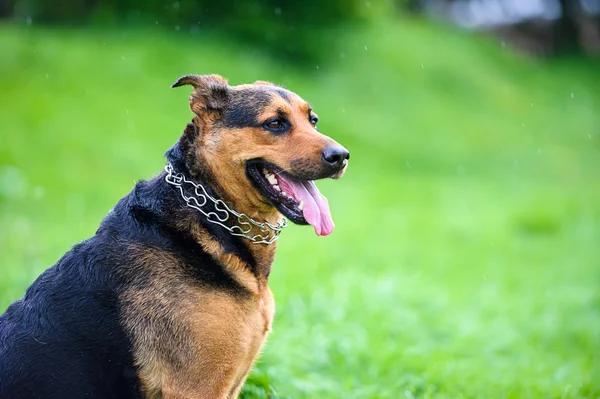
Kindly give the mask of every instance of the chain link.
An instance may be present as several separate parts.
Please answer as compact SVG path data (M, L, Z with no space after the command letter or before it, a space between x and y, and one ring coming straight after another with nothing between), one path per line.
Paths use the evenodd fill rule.
M204 215L209 222L219 225L229 231L232 235L246 238L257 244L271 244L277 240L282 229L288 226L285 217L276 225L266 222L257 222L245 214L237 212L231 209L220 199L216 199L209 195L202 185L189 180L181 173L176 173L169 162L164 168L167 174L165 178L166 182L179 188L180 194L188 206L197 210ZM194 192L195 196L185 196L183 185L185 183L194 187ZM216 211L207 211L202 208L210 201L213 203ZM225 224L230 218L231 215L237 219L237 225L229 226ZM259 234L249 235L256 226L259 230Z

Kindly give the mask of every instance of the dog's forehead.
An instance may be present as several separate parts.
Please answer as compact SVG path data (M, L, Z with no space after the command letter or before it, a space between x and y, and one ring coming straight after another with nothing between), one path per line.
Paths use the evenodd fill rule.
M259 101L259 105L266 105L267 102L271 103L276 102L281 99L288 103L291 107L302 107L307 103L300 96L295 93L280 86L267 82L259 81L255 83L240 85L231 87L233 92L234 106L235 104L236 100L251 99ZM244 103L248 103L250 101L243 101Z
M235 86L231 86L229 101L223 112L223 121L226 126L235 128L252 127L260 126L263 121L259 120L261 116L263 116L271 111L276 112L282 111L291 114L298 112L306 115L311 107L298 95L282 87L266 82L258 82L258 83Z

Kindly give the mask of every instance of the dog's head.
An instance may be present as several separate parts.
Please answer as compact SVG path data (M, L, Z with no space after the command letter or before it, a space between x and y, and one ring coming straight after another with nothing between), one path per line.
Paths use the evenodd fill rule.
M249 215L272 220L280 217L278 211L295 223L313 225L317 235L329 235L334 227L327 200L319 191L313 181L318 179L342 177L346 169L350 153L332 139L318 132L317 127L318 117L309 104L296 94L276 85L266 82L235 86L229 86L227 80L217 75L187 75L176 81L172 87L190 84L195 88L190 97L190 108L195 114L194 123L196 132L193 138L182 136L182 140L188 140L187 168L194 174L194 169L206 168L236 209Z

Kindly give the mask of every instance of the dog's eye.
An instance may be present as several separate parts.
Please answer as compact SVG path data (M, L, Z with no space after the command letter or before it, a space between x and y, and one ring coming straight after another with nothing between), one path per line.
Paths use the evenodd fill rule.
M279 129L283 126L282 125L281 121L277 120L274 120L267 123L267 126L272 129Z
M310 123L315 127L319 120L317 117L313 116L312 115L309 119Z
M285 129L286 131L288 126L286 121L282 119L274 119L266 121L263 125L263 127L267 130L277 133L281 133L285 131Z

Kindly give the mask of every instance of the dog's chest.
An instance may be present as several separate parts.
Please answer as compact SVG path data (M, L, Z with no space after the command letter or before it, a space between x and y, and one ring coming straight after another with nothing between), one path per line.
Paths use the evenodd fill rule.
M246 359L253 362L271 328L275 308L272 293L267 287L256 295L241 299L220 293L198 293L198 306L189 309L189 324L197 352L201 358L206 355L216 356L215 364L221 363L225 360ZM213 347L219 349L213 351Z
M225 392L242 384L260 351L271 327L275 309L272 293L267 287L252 295L247 295L241 298L219 291L185 288L175 297L148 298L138 306L137 321L132 327L134 337L136 362L139 368L139 377L149 398L162 391L164 396L165 390L192 390L198 387ZM171 309L168 313L151 312L147 305L158 301L165 302L163 308ZM221 397L215 393L212 397Z
M274 301L271 291L267 287L258 294L242 300L220 295L213 295L200 310L194 313L192 322L196 356L195 363L210 364L224 372L218 379L229 380L229 385L236 386L244 381L261 349L267 336L271 329L275 308Z

